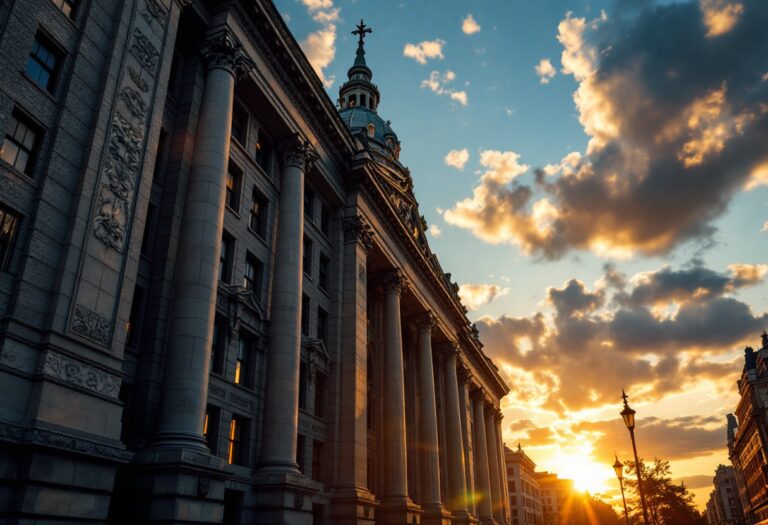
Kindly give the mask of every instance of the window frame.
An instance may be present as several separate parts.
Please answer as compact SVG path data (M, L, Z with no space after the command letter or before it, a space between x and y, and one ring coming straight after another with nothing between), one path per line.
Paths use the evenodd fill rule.
M221 413L220 407L208 404L206 408L203 430L203 434L207 442L212 455L216 457L217 453L218 437Z
M251 118L250 113L243 104L236 100L234 101L230 128L231 138L243 147L245 147L248 142L248 138ZM245 118L242 123L242 127L236 126L237 116L238 115Z
M262 239L266 239L268 218L269 200L254 184L251 197L252 198L251 205L249 212L249 221L248 226L250 230ZM254 205L258 203L258 213L254 213ZM254 226L254 219L258 223Z
M218 375L223 373L227 347L226 320L223 316L216 314L213 329L211 351L211 372Z
M305 235L303 240L302 255L302 270L303 274L311 280L312 278L313 255L314 241L309 237Z
M44 134L44 130L25 113L15 106L9 120L6 126L4 139L0 147L0 159L16 171L32 178L36 167L39 153ZM2 151L9 140L16 149L16 154L12 163L2 157ZM18 155L20 151L25 152L27 159L22 169L17 165L18 159ZM26 127L26 132L20 142L16 135L20 125ZM31 146L26 146L27 133L34 133ZM11 134L9 127L15 122L13 133Z
M330 274L330 266L331 260L326 254L321 251L319 256L318 273L318 288L325 292L329 292Z
M0 203L0 272L9 272L11 263L22 220L22 216L2 203ZM7 229L8 233L2 233L6 231Z
M219 282L226 284L231 284L232 278L232 273L233 259L235 251L235 238L224 230L222 237L219 258Z
M50 94L54 94L57 87L60 74L65 55L64 50L56 43L56 41L40 28L35 34L32 48L25 63L24 70L25 75L37 86ZM40 83L39 72L36 75L35 71L30 70L31 61L35 63L38 67L48 75L47 82L44 84ZM45 59L37 54L37 50L41 47L48 55L54 59L53 66L49 65Z
M236 214L239 214L240 196L243 177L243 170L233 162L231 160L228 165L226 180L226 192L225 203L226 207ZM230 189L230 181L232 181L232 186Z
M75 20L78 6L77 0L52 0L52 3L66 16L73 21ZM69 5L70 10L68 14L64 8L65 5Z

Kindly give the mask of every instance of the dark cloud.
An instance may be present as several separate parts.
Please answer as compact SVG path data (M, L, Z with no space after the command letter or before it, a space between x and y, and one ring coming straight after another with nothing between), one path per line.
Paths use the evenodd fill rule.
M448 223L467 228L489 242L512 242L541 257L555 259L574 249L589 249L603 253L624 252L662 254L691 239L710 243L715 231L712 221L725 211L734 194L746 186L757 167L768 163L768 83L765 79L767 49L768 3L763 0L742 0L743 10L730 18L716 9L716 3L692 1L671 3L643 2L619 2L606 19L592 22L570 16L559 25L559 38L564 47L562 66L580 82L574 97L583 127L591 138L589 149L583 156L537 172L535 187L517 182L515 170L506 177L484 176L471 197L444 213Z
M721 274L705 268L697 268L696 274L709 277L693 280L706 284L708 292L692 300L683 300L677 311L666 316L654 313L660 297L674 297L665 292L665 286L679 293L688 271L663 269L643 274L643 279L632 279L636 287L623 291L613 291L620 299L610 296L608 288L592 292L580 281L570 280L561 288L548 288L548 301L555 309L551 319L540 312L530 317L483 318L477 323L487 354L513 366L512 370L502 368L515 399L559 411L579 409L618 400L620 389L641 385L652 386L651 392L644 394L646 399L657 399L703 380L709 380L719 388L731 389L742 367L741 361L713 361L709 357L739 350L741 345L757 336L768 323L768 313L757 314L746 304L727 294L731 288ZM638 293L640 287L655 291ZM668 283L652 286L647 283Z

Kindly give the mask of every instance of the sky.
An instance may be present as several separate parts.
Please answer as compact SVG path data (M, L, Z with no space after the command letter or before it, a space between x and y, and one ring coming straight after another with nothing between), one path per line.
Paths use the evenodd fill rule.
M366 41L366 59L382 95L378 114L390 121L402 144L401 162L410 168L420 209L429 224L429 244L456 282L488 352L512 390L503 402L505 443L514 447L519 441L541 470L554 471L586 488L616 497L612 458L630 459L631 445L619 415L623 387L638 417L637 439L640 457L669 459L674 477L685 480L703 508L717 464L728 462L725 444L725 414L734 410L745 345L759 346L761 332L768 327L768 41L768 3L763 0L541 0L384 1L380 0L277 0L278 7L334 101L354 58L356 38L350 33L361 18L374 29Z

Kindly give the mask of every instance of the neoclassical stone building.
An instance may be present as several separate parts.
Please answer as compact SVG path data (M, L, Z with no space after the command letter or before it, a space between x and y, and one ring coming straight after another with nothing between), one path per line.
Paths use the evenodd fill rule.
M399 138L377 112L380 96L364 57L365 25L360 24L357 57L334 105L270 0L231 1L175 0L0 0L0 235L0 524L65 523L391 524L508 523L509 510L501 441L499 401L509 391L469 323L453 282L429 248L408 169L399 162Z

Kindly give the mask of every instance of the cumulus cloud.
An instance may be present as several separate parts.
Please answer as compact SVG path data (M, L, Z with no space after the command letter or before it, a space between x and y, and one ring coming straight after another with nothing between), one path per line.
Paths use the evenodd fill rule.
M490 284L462 284L459 289L459 295L463 303L470 311L475 310L501 296L505 295L509 292L509 288L503 288L499 286Z
M548 58L543 58L539 62L535 67L535 71L540 80L540 83L544 84L548 84L555 75L557 71Z
M513 391L512 396L522 402L556 411L577 410L612 402L622 387L638 389L647 400L657 399L706 380L723 389L731 388L743 365L733 355L740 347L756 338L768 323L768 312L756 312L733 295L737 289L764 283L766 269L758 265L731 265L727 271L717 272L695 262L682 269L662 268L627 278L608 264L604 275L592 289L582 281L572 278L561 286L547 288L544 304L551 312L541 311L527 317L483 317L477 323L487 353L498 362ZM547 385L541 389L533 388L534 384Z
M442 49L446 42L442 38L429 41L423 41L417 44L406 43L403 51L403 55L408 58L411 58L423 65L430 59L443 59L444 57Z
M438 238L442 235L442 231L437 225L433 224L429 226L429 234L434 238Z
M462 30L464 34L471 35L481 31L481 27L474 19L472 14L468 14L462 21Z
M438 95L446 96L464 106L468 106L468 96L466 92L462 90L456 90L450 87L445 86L456 79L456 74L450 70L446 70L442 75L437 71L432 71L428 79L423 80L420 85L422 89L428 89Z
M573 97L580 123L590 139L585 151L505 184L481 176L470 198L459 201L446 212L446 219L491 243L514 243L525 253L556 260L572 250L589 250L604 256L661 255L688 241L712 243L715 219L722 214L736 193L768 182L768 98L768 83L763 80L768 44L763 32L768 22L768 3L761 0L725 1L687 1L671 3L647 2L618 2L613 12L592 21L569 14L559 25L557 37L562 46L561 70L579 83ZM690 64L706 64L707 68L693 68ZM712 22L724 18L733 22Z
M336 50L335 45L337 33L337 24L339 20L340 12L339 8L334 8L332 0L301 0L307 8L314 21L321 24L321 28L309 34L300 44L310 63L326 88L330 88L335 80L334 76L325 74L326 69L334 59Z
M465 166L469 159L469 154L468 149L465 148L460 150L452 150L447 153L444 158L445 164L456 169L463 170Z

